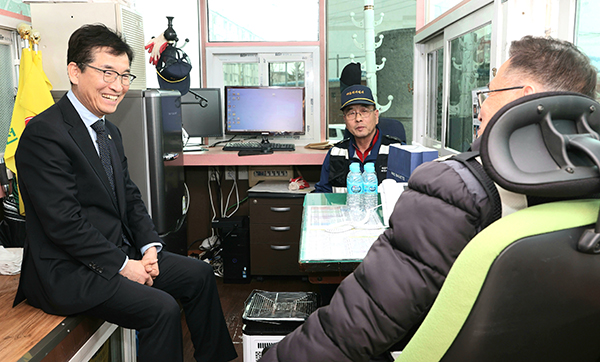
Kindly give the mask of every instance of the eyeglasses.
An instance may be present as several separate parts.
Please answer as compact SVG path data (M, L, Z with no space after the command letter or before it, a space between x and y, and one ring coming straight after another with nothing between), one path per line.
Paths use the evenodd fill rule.
M360 113L361 118L367 118L371 113L375 111L374 109L363 109L359 111L353 110L348 112L343 115L350 120L355 120Z
M120 76L122 85L129 86L133 82L136 77L135 75L127 73L125 74L121 74L113 70L100 69L89 64L82 63L87 66L96 70L103 72L103 80L107 83L112 83Z
M511 90L520 89L524 88L526 86L516 86L514 87L503 88L492 90L485 90L479 91L477 92L478 106L480 108L489 95L489 93L496 92Z

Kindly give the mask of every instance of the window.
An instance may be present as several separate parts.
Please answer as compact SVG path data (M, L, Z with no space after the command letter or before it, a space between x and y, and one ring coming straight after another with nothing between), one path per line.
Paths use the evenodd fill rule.
M327 0L327 36L328 52L327 57L328 101L327 121L329 129L345 125L340 109L340 76L345 66L352 62L361 64L362 68L361 83L370 87L379 105L380 117L393 119L403 124L406 132L408 144L412 139L413 79L413 54L416 23L416 2L412 0L377 0L372 7L366 6L363 0ZM365 28L365 24L372 24L374 26Z
M486 85L490 82L492 52L493 4L483 4L481 8L458 17L456 21L421 41L417 35L416 46L419 51L416 57L416 67L419 78L415 80L419 89L424 89L416 97L415 121L416 142L429 147L438 148L441 155L467 151L474 139L478 123L476 111L473 106L473 91Z
M306 131L304 136L280 136L286 138L301 139L303 143L317 142L321 140L320 128L319 72L315 63L318 57L319 49L315 46L302 47L286 46L269 47L261 46L250 46L246 47L207 47L207 69L211 70L207 78L207 86L223 89L226 85L255 86L274 86L305 87L305 117Z
M574 43L589 57L597 69L600 69L600 24L597 20L598 1L589 0L578 0L577 5L575 39Z
M428 103L427 124L427 134L434 140L438 142L442 142L442 127L443 107L442 103L443 99L443 70L444 48L439 48L427 53L427 85L428 95L427 99Z
M318 41L319 17L319 0L304 0L300 2L275 0L208 0L208 42L265 42L288 41Z
M207 0L206 12L208 32L207 41L203 45L206 57L206 87L222 89L226 86L276 86L305 87L305 120L306 130L304 135L280 136L284 138L292 138L305 144L322 141L321 130L320 92L321 82L319 59L322 45L319 41L320 15L323 9L318 0L308 0L301 3L275 0Z
M461 152L467 151L475 138L474 132L476 119L473 108L472 91L477 88L485 87L489 82L490 62L491 25L488 24L480 28L465 34L450 41L449 68L450 81L448 91L449 104L448 109L448 131L446 135L446 147Z
M453 7L461 2L461 0L427 0L426 13L426 21L427 23L432 21L449 10Z

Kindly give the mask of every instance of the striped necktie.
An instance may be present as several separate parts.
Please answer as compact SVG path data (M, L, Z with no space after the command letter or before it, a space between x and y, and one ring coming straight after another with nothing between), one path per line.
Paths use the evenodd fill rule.
M104 121L100 119L91 125L92 129L96 132L97 136L97 140L100 158L104 169L108 178L114 196L116 201L115 185L114 174L111 161L111 156L109 144L109 136L106 130L105 126Z

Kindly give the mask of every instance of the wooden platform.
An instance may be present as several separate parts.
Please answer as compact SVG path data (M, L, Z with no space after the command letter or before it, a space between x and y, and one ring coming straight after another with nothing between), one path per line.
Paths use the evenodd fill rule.
M102 324L102 320L80 317L69 317L50 315L37 308L30 306L26 301L13 308L12 307L18 285L19 275L14 276L0 276L0 361L5 362L68 361L98 328Z
M0 362L68 361L81 346L98 328L102 324L101 320L84 317L66 317L50 315L24 302L12 309L12 304L17 290L19 275L15 276L0 276ZM318 287L298 277L266 277L262 280L253 279L249 284L224 284L221 278L217 278L218 289L227 325L233 340L238 357L234 362L243 362L242 327L242 317L244 302L254 289L273 291L318 291ZM184 336L184 355L185 361L193 362L193 348L183 315L182 320Z

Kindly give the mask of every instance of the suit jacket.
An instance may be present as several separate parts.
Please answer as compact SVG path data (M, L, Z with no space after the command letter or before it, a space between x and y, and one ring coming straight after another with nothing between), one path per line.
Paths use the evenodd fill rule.
M27 232L19 288L15 301L15 306L26 297L31 304L53 314L67 315L79 313L98 305L114 294L117 287L118 273L128 255L136 259L141 258L140 248L148 243L161 241L148 214L137 186L130 180L120 132L115 125L107 121L106 126L112 140L110 147L115 178L116 201L112 193L108 178L86 127L68 98L64 96L61 100L30 121L22 134L16 154L19 188L25 207Z

